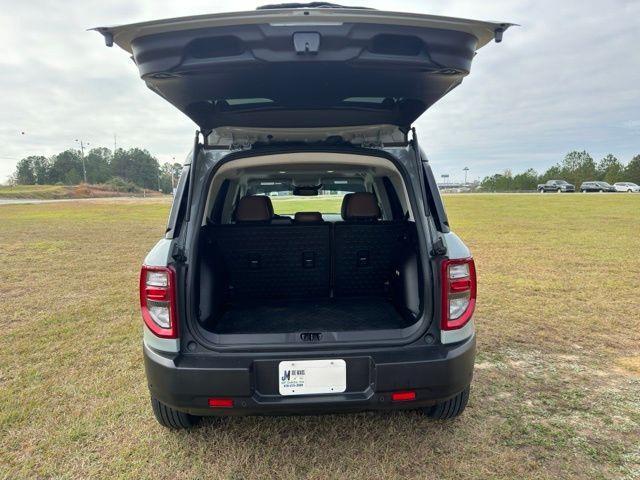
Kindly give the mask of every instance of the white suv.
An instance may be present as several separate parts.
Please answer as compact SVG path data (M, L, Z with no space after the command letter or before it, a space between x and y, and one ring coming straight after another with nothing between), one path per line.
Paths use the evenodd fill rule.
M630 182L618 182L613 185L616 191L621 192L640 192L640 186L634 183Z

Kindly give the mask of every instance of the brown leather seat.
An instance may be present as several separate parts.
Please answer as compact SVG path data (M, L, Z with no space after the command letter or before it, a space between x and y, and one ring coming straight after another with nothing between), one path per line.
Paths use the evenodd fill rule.
M374 194L369 192L357 192L346 194L343 199L341 213L343 220L350 222L375 222L381 217L381 211Z
M270 223L273 217L274 212L271 200L268 196L256 195L249 195L240 199L236 207L234 214L234 219L236 223Z
M321 212L296 212L294 216L294 221L293 219L294 224L318 224L324 222Z

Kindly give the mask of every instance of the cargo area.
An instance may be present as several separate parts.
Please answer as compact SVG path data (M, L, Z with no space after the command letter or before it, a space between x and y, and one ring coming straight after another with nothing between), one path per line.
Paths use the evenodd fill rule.
M415 324L422 306L420 291L421 277L416 227L412 220L401 177L394 167L380 159L358 158L359 164L337 154L331 163L321 164L309 161L315 157L311 153L294 155L284 164L259 166L260 161L247 160L247 168L230 168L218 175L212 184L208 215L201 228L199 245L198 282L198 322L205 334L215 341L223 341L223 336L252 336L252 340L259 340L258 335L280 335L288 341L322 341L344 331L355 335L404 330Z

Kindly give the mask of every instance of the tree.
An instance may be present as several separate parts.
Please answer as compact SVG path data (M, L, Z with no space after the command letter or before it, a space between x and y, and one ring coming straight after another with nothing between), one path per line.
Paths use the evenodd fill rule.
M127 150L121 149L116 150L111 161L111 166L112 174L133 182L139 186L150 189L158 189L159 185L159 175L160 171L158 162L148 151L136 148Z
M52 157L52 165L50 170L49 179L50 183L56 183L60 182L69 185L74 185L80 183L83 178L83 173L82 160L79 151L71 149L69 149Z
M173 189L177 184L180 175L182 170L182 165L178 162L173 163L165 162L160 169L161 175L160 188L163 193L172 193Z
M526 191L530 190L532 191L536 190L539 178L538 174L535 170L530 168L524 172L516 175L513 178L513 189L517 191Z
M15 182L16 184L25 185L32 185L36 183L36 177L34 172L33 167L32 157L28 157L22 159L18 162L14 176Z
M33 170L35 177L35 181L37 185L42 185L50 183L50 179L51 161L43 156L32 156L31 158L32 160Z
M93 184L98 183L103 183L107 181L112 177L111 170L111 161L112 153L110 149L101 147L91 149L85 158L85 164L87 172L87 178L88 182Z
M595 162L591 156L585 151L572 151L566 155L560 166L561 179L564 179L577 186L585 181L597 178L597 171Z
M640 155L636 155L627 165L624 171L624 177L626 181L632 182L640 185Z
M614 155L608 153L599 163L597 169L598 179L603 180L611 184L622 181L625 168Z
M560 165L555 165L551 167L539 178L539 183L544 183L549 180L559 179L563 176Z

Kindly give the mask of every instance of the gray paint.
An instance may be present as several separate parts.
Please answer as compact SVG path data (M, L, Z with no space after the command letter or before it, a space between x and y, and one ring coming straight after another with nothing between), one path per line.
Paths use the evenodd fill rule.
M472 336L475 332L475 324L472 318L467 324L461 328L456 330L441 330L441 344L449 344L459 342L464 340Z
M471 257L471 253L469 249L455 233L450 232L448 233L442 234L445 244L447 248L447 256L451 259L462 259Z
M168 239L160 239L147 255L144 261L144 265L148 266L161 267L165 267L168 265L169 255L170 250L172 241Z
M180 344L178 339L172 339L162 338L158 337L152 333L146 325L143 325L143 341L146 346L155 350L164 352L175 353L179 352Z

